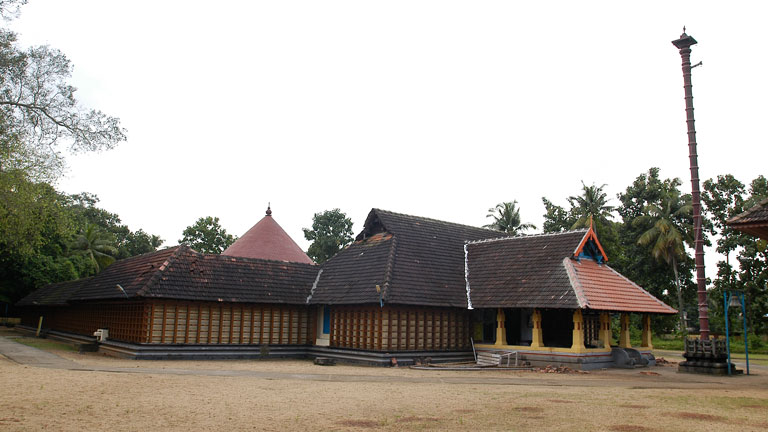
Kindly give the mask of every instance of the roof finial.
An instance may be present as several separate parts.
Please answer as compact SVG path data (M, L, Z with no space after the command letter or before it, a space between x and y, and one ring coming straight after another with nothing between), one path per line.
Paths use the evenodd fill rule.
M589 218L590 230L594 231L593 224L593 215L591 214L590 213Z
M268 202L268 207L266 211L266 216L271 216L272 213L271 208L271 203Z

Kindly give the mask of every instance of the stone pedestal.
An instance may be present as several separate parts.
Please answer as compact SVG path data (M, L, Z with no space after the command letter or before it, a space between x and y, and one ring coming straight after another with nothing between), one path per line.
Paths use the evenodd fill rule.
M728 357L725 341L710 339L705 340L697 339L686 339L684 356L686 360L678 364L678 371L680 372L721 375L728 375ZM743 370L737 370L731 362L731 374L742 374Z

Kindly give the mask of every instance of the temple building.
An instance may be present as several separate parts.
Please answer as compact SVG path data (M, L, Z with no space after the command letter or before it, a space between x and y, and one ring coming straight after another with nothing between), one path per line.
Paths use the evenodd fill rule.
M95 277L50 285L32 293L18 304L24 308L23 324L29 328L43 326L56 336L82 340L98 329L108 329L109 338L100 345L100 351L133 358L195 358L326 357L376 364L408 364L427 357L435 362L473 360L473 352L509 354L534 365L561 364L583 369L614 366L627 367L652 363L650 314L675 314L674 310L608 266L608 259L593 229L550 234L511 236L495 231L377 209L372 209L354 242L322 265L315 265L274 220L268 208L267 215L221 255L200 254L183 245L118 261ZM629 314L642 314L642 346L634 348L630 344ZM620 315L619 341L611 340L611 316Z

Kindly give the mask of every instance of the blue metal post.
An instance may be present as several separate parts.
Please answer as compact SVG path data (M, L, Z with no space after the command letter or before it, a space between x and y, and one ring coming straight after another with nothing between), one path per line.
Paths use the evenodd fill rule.
M749 368L748 345L748 340L746 318L745 303L744 294L740 292L740 296L742 311L744 333L745 358L746 356L746 367L747 375L749 375Z
M728 358L728 374L732 376L731 363L730 343L729 328L729 319L728 315L729 303L728 292L724 290L724 302L725 322L726 338L726 342Z

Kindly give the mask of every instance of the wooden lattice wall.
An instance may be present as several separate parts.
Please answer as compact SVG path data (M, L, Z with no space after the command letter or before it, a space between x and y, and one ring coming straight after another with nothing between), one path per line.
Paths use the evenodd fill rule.
M61 331L90 336L98 329L103 328L109 329L109 338L121 341L137 343L144 342L146 331L146 310L148 305L143 302L102 302L59 307L53 307L37 309L27 309L23 315L22 323L37 328L39 317L43 315L43 327Z
M331 311L331 326L330 343L331 347L386 351L443 350L464 350L470 347L469 317L466 311L458 309L401 307L391 306L332 306Z
M154 300L141 302L103 302L57 307L27 309L23 314L22 323L36 328L40 315L44 317L43 327L87 336L91 336L96 329L109 328L109 339L135 343L168 344L250 344L295 345L315 343L313 336L316 328L315 315L305 306L250 304Z
M297 345L313 343L314 322L308 308L303 306L197 302L152 301L147 310L147 328L144 342L156 344L248 344Z

